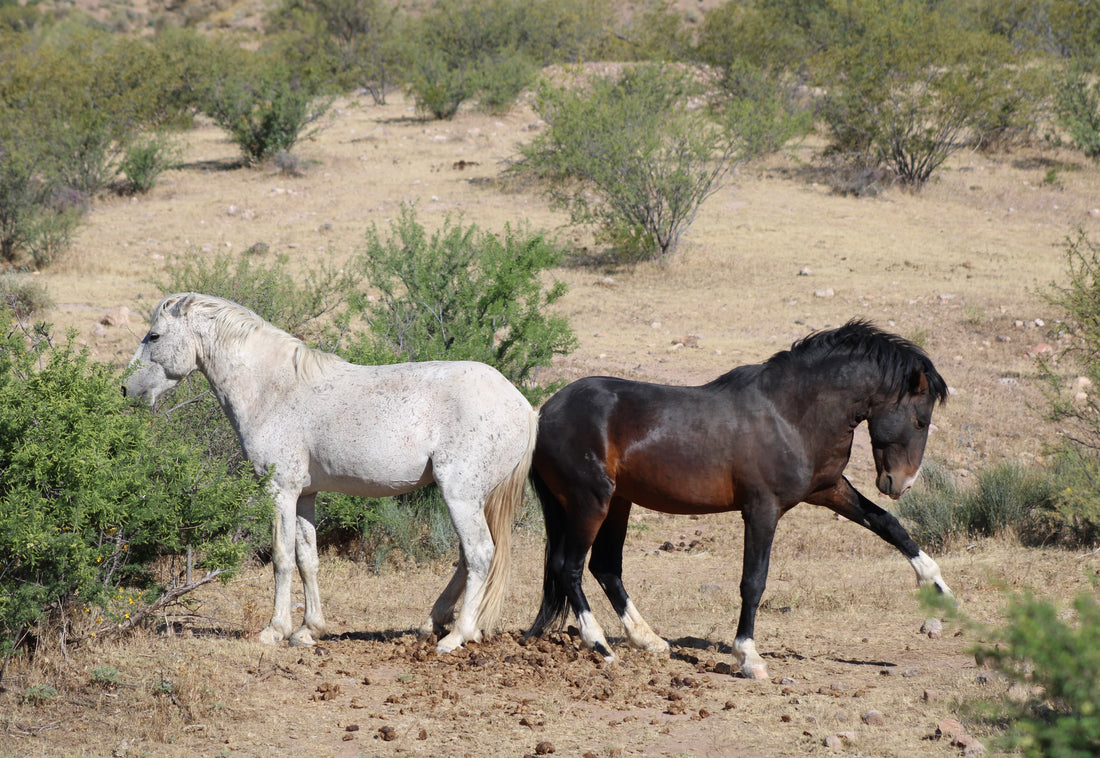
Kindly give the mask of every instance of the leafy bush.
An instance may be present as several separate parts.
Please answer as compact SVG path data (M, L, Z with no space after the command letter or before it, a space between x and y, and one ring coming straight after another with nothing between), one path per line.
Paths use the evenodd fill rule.
M1058 124L1068 132L1074 144L1088 157L1093 160L1100 160L1100 83L1078 66L1072 66L1057 85L1055 107Z
M123 190L130 194L145 194L151 190L163 172L169 168L176 159L178 151L168 137L162 134L156 134L137 140L128 146L119 164L119 170L125 179Z
M871 165L888 164L902 183L919 188L955 150L981 139L984 133L1003 121L1003 107L1013 100L1014 90L1022 86L1008 45L998 38L965 28L953 17L920 0L871 0L847 5L827 17L825 37L831 43L819 56L823 82L828 88L823 113L831 134L831 150L842 153L865 153Z
M57 258L70 240L86 206L80 193L67 193L57 178L49 173L49 159L32 140L25 140L13 129L6 134L0 133L0 261L16 263L26 256L40 269ZM0 104L0 123L12 128L18 117L13 115L11 120L4 120L11 113ZM79 202L67 203L65 199L74 196ZM7 131L0 125L0 132Z
M478 97L482 109L497 112L509 109L521 91L532 83L537 68L556 62L578 60L597 45L604 32L602 9L607 7L605 2L585 3L580 0L540 0L518 3L508 0L445 0L436 4L411 28L406 47L407 67L404 83L422 112L437 119L451 119L464 102Z
M194 551L203 567L226 576L238 567L251 546L240 538L271 511L261 483L196 456L188 442L127 408L119 390L120 376L70 345L53 345L42 329L29 336L9 326L0 337L0 501L0 567L0 653L9 654L42 622L51 617L67 623L74 611L99 609L101 620L92 626L105 629L132 622L138 609L175 584L175 576L160 582L153 567L159 559Z
M284 37L279 46L286 58L301 66L325 66L331 84L344 90L362 87L368 91L376 104L384 104L386 94L402 65L402 53L399 39L401 18L395 6L376 0L285 0L269 17L270 29L281 31Z
M1092 392L1082 403L1066 387L1060 368L1078 371L1095 386L1100 386L1100 247L1091 241L1086 233L1082 231L1068 240L1065 249L1068 281L1065 285L1053 284L1044 294L1048 303L1062 312L1061 328L1068 340L1068 347L1053 361L1040 361L1040 368L1046 379L1052 419L1065 426L1067 440L1082 449L1083 453L1091 455L1100 448L1100 408Z
M700 95L690 74L646 63L626 70L620 77L597 77L588 82L561 87L543 83L535 106L549 127L523 148L515 170L547 181L547 194L555 205L568 210L574 223L593 225L601 239L612 243L624 258L661 258L673 253L704 200L720 188L737 162L755 154L769 141L761 139L761 124L773 115L750 107L725 109L723 121L713 119L693 100Z
M977 650L978 661L988 661L1009 678L1034 686L1040 694L1019 705L1002 704L1011 727L1010 747L1026 756L1072 758L1100 755L1100 640L1100 603L1094 593L1081 593L1073 604L1076 620L1067 620L1051 602L1029 595L1013 597L1008 605L1008 624L992 633L992 639Z
M326 320L342 313L347 300L355 293L365 274L350 265L338 268L327 264L321 264L303 273L292 272L286 254L276 254L267 259L255 254L219 254L209 258L192 255L181 256L168 262L164 276L154 283L165 293L191 291L226 298L251 309L263 318L282 329L307 340L320 339L326 327Z
M238 146L249 164L259 163L281 151L290 151L299 140L309 134L307 128L327 112L332 101L316 97L316 86L293 73L285 64L262 53L252 53L235 48L223 47L219 52L212 82L203 96L202 108L219 126L227 131Z
M51 308L53 303L46 288L42 283L27 276L9 273L0 275L0 314L7 310L20 322L25 322L34 316ZM8 316L0 316L0 322L7 323Z
M533 400L548 394L549 390L534 383L536 371L549 366L552 356L569 353L576 341L564 318L546 312L566 291L562 282L545 289L539 275L558 261L561 252L541 235L507 226L502 237L480 230L474 224L464 228L448 218L441 229L430 237L417 221L413 207L405 205L399 218L392 222L390 237L384 240L374 226L369 232L361 261L368 284L380 292L377 301L360 303L372 333L354 349L376 356L380 348L400 360L474 360L491 364Z

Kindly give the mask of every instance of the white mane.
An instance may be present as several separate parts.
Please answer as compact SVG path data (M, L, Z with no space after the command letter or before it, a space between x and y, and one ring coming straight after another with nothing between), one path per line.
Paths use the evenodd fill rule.
M200 315L211 320L214 340L232 349L241 347L252 338L259 339L274 345L292 361L296 375L300 381L307 381L323 375L327 367L343 360L339 356L311 348L301 340L269 323L251 310L234 302L213 296L194 293L184 293L164 298L154 311L154 317L189 297L191 301L184 305L185 313Z

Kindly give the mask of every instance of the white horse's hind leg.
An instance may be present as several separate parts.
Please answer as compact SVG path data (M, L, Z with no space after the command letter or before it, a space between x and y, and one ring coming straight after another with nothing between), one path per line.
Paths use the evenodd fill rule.
M466 564L464 552L460 545L460 553L458 562L455 572L445 588L434 604L429 619L420 627L420 634L425 637L434 634L442 636L446 631L446 627L454 621L454 610L460 597L465 589L468 569Z
M316 496L311 494L299 498L297 504L297 527L295 543L297 566L303 582L305 598L305 609L304 624L292 634L289 641L292 646L312 646L325 635L325 621L323 616L318 583L319 561L316 544L315 513L314 502Z
M291 574L294 564L295 537L296 531L296 495L277 490L275 494L276 515L273 522L272 549L272 560L275 584L273 617L266 628L259 635L259 642L273 645L290 636L292 629L290 610L291 586Z
M436 644L437 653L448 653L461 646L468 641L481 641L482 635L477 623L478 615L494 550L494 546L481 505L477 500L456 500L445 492L444 496L449 508L452 521L458 534L466 566L465 593L452 631Z

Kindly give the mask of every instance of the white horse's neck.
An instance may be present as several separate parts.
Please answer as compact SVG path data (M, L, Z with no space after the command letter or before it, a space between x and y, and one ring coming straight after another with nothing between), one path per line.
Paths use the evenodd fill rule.
M197 362L199 369L206 377L214 393L242 442L247 442L250 430L263 423L285 394L296 384L297 378L293 358L280 343L257 338L257 333L248 336L242 345L228 346L207 323L205 327L195 329L199 344Z

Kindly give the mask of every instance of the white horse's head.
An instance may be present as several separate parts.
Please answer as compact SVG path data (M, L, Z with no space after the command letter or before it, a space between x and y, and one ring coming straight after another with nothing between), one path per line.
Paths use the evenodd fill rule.
M172 388L198 367L200 344L194 329L188 323L187 315L196 298L195 293L179 293L164 298L154 309L151 315L150 329L139 345L130 363L132 370L122 388L123 395L153 404L162 393Z

